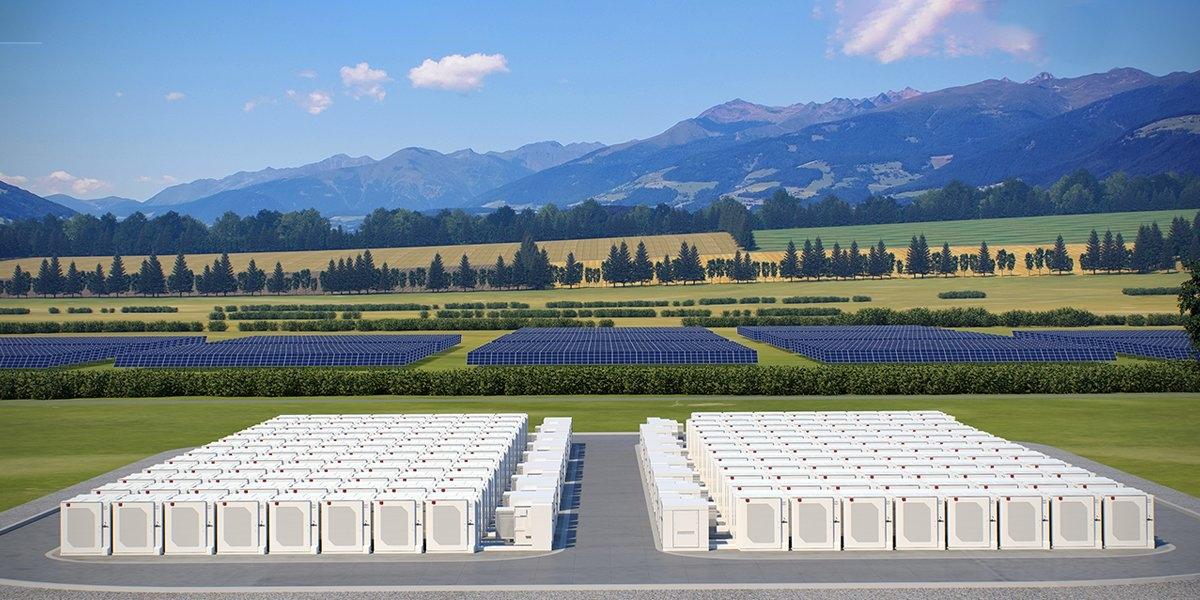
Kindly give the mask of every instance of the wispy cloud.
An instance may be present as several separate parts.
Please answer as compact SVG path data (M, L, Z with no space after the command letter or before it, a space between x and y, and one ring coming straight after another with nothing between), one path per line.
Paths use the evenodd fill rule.
M257 108L264 105L273 105L278 104L278 100L274 98L264 96L260 96L243 103L242 111L248 113L253 111Z
M982 0L842 0L836 4L837 24L831 39L830 54L838 52L851 56L870 56L885 64L911 57L937 55L951 57L985 54L996 50L1024 59L1035 59L1040 47L1040 39L1033 31L1019 25L997 22L990 13L990 6Z
M15 186L23 186L30 180L26 177L18 175L11 175L0 172L0 181Z
M311 115L319 115L330 107L333 103L332 96L327 92L320 90L316 90L305 93L298 92L294 90L287 90L286 96Z
M178 179L171 175L164 174L158 177L153 177L144 175L136 178L134 182L141 183L161 183L169 185L177 183Z
M124 96L124 92L119 90L113 93L116 98L121 98Z
M312 69L303 69L296 72L296 76L307 79L315 79L318 77L318 73Z
M339 73L343 84L349 89L349 93L356 99L364 97L370 97L378 102L384 100L386 92L383 88L383 84L390 80L388 74L384 69L372 69L367 62L361 62L353 67L345 66L340 68Z
M169 102L174 102L182 100L186 98L186 94L182 92L176 91L171 91L164 95L164 99Z
M485 77L492 74L509 72L506 59L503 54L494 54L488 55L476 53L468 56L457 54L445 56L438 60L427 59L418 66L411 69L408 75L413 87L464 92L480 89L483 85Z
M88 195L111 187L109 183L100 179L79 177L75 176L64 170L57 170L44 177L39 178L37 182L37 191L42 194L65 193L71 193L77 195Z

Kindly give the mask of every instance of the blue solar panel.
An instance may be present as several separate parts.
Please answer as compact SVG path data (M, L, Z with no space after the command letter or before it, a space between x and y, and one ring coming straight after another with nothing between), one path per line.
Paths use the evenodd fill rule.
M627 328L525 328L501 337L468 353L467 363L471 365L573 365L596 364L750 364L758 362L756 351L726 339L704 328L631 327Z
M326 335L294 336L256 336L233 339L211 344L155 350L118 357L116 367L183 367L194 368L292 366L403 366L460 344L461 334L432 334L428 335Z
M1023 339L973 332L965 332L925 326L834 326L788 327L755 326L738 328L739 334L822 362L839 363L917 363L940 362L1062 362L1115 360L1115 354L1110 348L1055 339Z
M42 368L68 366L109 359L165 348L204 344L205 336L88 336L20 337L0 338L0 368Z
M1200 354L1192 346L1186 331L1174 329L1157 329L1153 330L1015 330L1014 335L1019 339L1053 340L1106 348L1118 353L1148 358L1182 360L1200 358Z

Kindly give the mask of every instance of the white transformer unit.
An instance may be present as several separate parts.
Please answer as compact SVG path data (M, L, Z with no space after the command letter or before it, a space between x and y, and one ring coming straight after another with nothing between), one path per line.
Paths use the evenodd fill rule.
M371 502L373 494L360 492L339 492L328 496L320 504L321 553L326 554L370 554L372 541L371 522L372 511Z
M549 490L525 490L510 493L507 498L507 505L496 510L496 530L500 537L511 541L514 546L525 547L531 550L549 551L553 548L555 525L557 514L557 499L555 493Z
M996 504L989 495L970 495L966 492L954 492L959 495L946 496L946 518L947 548L951 550L978 549L998 549L996 509Z
M426 553L472 553L478 550L481 538L477 517L481 493L472 493L464 491L434 492L426 497L424 511L425 539Z
M734 545L741 551L782 551L788 549L788 527L787 506L781 492L747 490L742 492L735 492L732 501L735 518L732 532Z
M997 495L999 536L999 549L1050 549L1050 516L1049 499L1046 495L1017 491L1013 491L1002 495Z
M895 550L943 550L946 546L944 503L942 495L925 493L918 492L908 492L895 498L893 503L895 542Z
M420 553L424 551L424 535L423 524L425 492L420 490L390 490L374 497L372 518L373 552L377 554L406 553Z
M1154 525L1154 496L1132 488L1121 487L1108 489L1090 489L1102 497L1103 541L1105 548L1134 548L1151 549L1155 548Z
M275 494L271 492L241 492L228 495L216 503L217 543L217 553L224 554L260 555L267 553L268 541L267 531L269 503Z
M111 505L112 517L112 554L117 555L160 555L163 550L163 502L176 494L169 492L129 494Z
M65 556L108 555L111 551L112 534L110 524L111 511L109 506L115 499L125 496L128 492L118 491L106 491L78 495L62 502L60 506L60 553Z
M167 501L164 507L165 540L164 553L168 555L210 555L216 553L216 502L228 495L225 491L209 490L197 493L181 494Z
M1101 499L1089 491L1057 490L1050 499L1051 515L1051 548L1089 549L1102 547L1103 539L1101 532Z
M662 549L669 552L688 551L706 551L710 549L709 536L709 503L700 497L666 493L659 497L660 534Z
M843 550L891 550L893 546L892 525L892 504L887 494L870 491L864 492L855 491L845 493L841 500Z
M319 502L324 494L308 493L290 493L277 496L268 503L268 545L270 554L303 554L314 555L318 553L320 536L319 527Z
M791 551L832 551L841 549L841 501L836 495L810 490L789 495L789 519L791 543Z

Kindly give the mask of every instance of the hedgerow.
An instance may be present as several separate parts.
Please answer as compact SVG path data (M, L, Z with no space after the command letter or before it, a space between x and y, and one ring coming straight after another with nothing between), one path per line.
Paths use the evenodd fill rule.
M36 334L59 333L105 333L128 332L196 332L203 331L203 324L199 322L165 321L143 321L121 320L119 321L87 321L65 322L42 321L34 322L0 322L0 334Z
M939 299L977 299L986 298L987 296L985 292L977 290L954 290L939 292L937 295Z
M760 316L830 316L842 314L842 310L834 307L812 307L796 308L787 307L783 308L758 308L755 315Z
M233 320L300 320L331 319L335 317L336 313L332 311L278 311L242 310L237 312L229 313L226 319Z
M206 370L124 369L86 371L9 371L0 373L0 399L34 399L185 396L268 397L368 395L458 396L498 395L659 394L708 395L885 395L1126 393L1145 392L1200 392L1200 368L1189 362L1151 362L1134 364L864 365L807 367L793 366L588 366L488 367L433 371L410 369L368 370L318 368L298 369L236 369Z
M1173 287L1131 288L1123 288L1121 292L1125 295L1135 296L1158 295L1170 295L1174 296L1179 295L1181 289L1178 285Z
M30 309L26 308L18 307L0 307L0 315L17 315L30 314Z
M577 301L566 300L562 301L550 301L545 304L546 308L634 308L657 307L668 306L670 301L664 300L630 300L608 301Z
M227 311L235 310L248 311L287 311L291 312L302 311L352 311L369 312L392 311L407 311L430 310L430 305L412 303L355 303L351 304L264 304L242 305L238 307L226 306Z
M782 304L795 304L824 303L849 302L851 298L839 296L790 296L782 299Z
M178 307L172 306L122 306L119 312L126 313L174 313L179 311Z
M915 308L901 311L887 308L865 308L858 311L823 318L811 317L736 317L684 318L684 326L731 327L742 325L812 325L825 324L848 325L921 325L947 327L1025 327L1034 326L1057 327L1078 327L1108 325L1154 325L1159 326L1182 325L1183 317L1173 314L1123 315L1099 315L1077 308L1063 308L1044 311L1015 310L997 314L978 307L939 309Z
M330 319L307 321L292 320L284 321L245 321L238 323L239 331L335 332L350 331L419 331L498 330L518 329L524 327L597 327L596 321L565 318L438 318L434 319L410 318L393 319L366 319L352 320ZM210 323L223 323L223 321L214 321Z

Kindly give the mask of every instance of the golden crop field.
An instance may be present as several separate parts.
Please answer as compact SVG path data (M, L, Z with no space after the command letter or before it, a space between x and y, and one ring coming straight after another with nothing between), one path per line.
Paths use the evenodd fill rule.
M565 262L568 252L574 252L577 260L596 267L606 256L611 246L625 240L633 249L639 241L645 242L650 256L656 260L667 254L675 256L683 240L695 245L702 256L733 254L739 247L728 233L705 233L596 238L539 242L539 247L546 249L552 262L558 264ZM476 267L494 264L499 254L510 260L520 244L504 243L371 249L376 265L387 262L390 266L408 268L428 266L436 254L440 253L446 265L453 268L465 253ZM261 269L270 271L278 260L288 272L306 268L319 271L325 268L328 262L360 253L359 249L281 252L254 252L229 254L234 269L243 270L252 258ZM16 266L35 273L42 259L38 257L0 261L0 278L7 278ZM74 261L81 270L93 270L98 262L107 270L112 257L60 257L64 268ZM186 256L190 267L197 272L215 260L219 254L194 254ZM127 270L135 271L145 256L123 256ZM174 257L160 256L164 269L169 272Z

